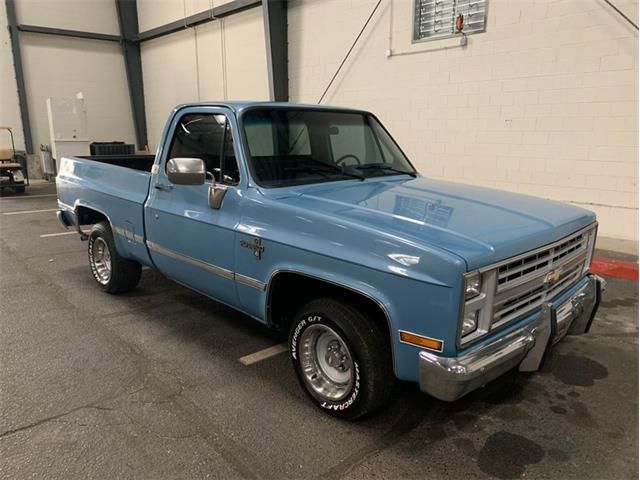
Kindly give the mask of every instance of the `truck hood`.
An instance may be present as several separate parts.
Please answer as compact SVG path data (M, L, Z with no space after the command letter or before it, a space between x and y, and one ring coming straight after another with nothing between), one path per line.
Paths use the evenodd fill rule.
M434 180L423 177L407 180L402 177L387 177L361 182L335 182L297 188L295 203L303 208L343 219L353 224L361 224L407 239L451 252L465 260L470 271L558 240L594 222L596 216L590 211L574 206L530 196L474 186Z

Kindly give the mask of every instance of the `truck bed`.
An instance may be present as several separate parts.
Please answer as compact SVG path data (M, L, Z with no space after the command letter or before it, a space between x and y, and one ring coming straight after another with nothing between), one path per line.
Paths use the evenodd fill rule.
M114 231L114 237L119 253L126 258L134 259L146 265L151 262L144 241L144 204L148 196L152 167L155 157L151 155L121 155L112 156L63 157L60 162L58 174L56 178L59 206L65 213L83 224L94 223L102 218L108 220Z

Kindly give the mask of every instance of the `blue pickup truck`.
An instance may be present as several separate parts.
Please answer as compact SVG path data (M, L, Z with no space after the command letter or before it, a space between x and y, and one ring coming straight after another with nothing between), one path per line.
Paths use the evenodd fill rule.
M381 409L392 398L396 379L418 383L424 393L451 402L512 369L538 371L549 349L566 335L588 333L606 283L589 272L598 227L593 212L534 197L430 179L419 174L377 118L369 112L343 108L264 102L215 102L179 105L169 117L156 155L62 158L57 183L60 221L88 241L89 266L99 287L111 294L135 289L143 266L154 268L174 281L232 307L273 328L288 332L288 351L300 384L317 406L335 416L351 420ZM82 225L93 225L89 235L83 233Z

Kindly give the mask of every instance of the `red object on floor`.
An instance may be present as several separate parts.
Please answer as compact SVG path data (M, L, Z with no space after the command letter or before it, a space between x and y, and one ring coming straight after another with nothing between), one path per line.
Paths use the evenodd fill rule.
M637 263L626 262L602 257L594 257L593 260L591 270L593 273L622 279L638 281L639 278L638 267Z

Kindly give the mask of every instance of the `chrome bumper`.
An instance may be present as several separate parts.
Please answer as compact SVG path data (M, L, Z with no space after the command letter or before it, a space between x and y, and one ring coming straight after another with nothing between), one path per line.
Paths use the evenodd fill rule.
M75 223L71 223L66 219L62 210L58 210L56 213L57 218L64 227L66 229L68 229L75 226ZM70 212L67 212L72 215L74 215Z
M79 223L78 217L74 211L68 210L63 210L56 211L56 216L65 229L74 228L80 236L81 240L87 240L88 236L83 232Z
M606 281L597 275L589 274L586 282L568 299L558 306L551 303L544 305L538 319L530 324L490 343L457 357L444 357L424 351L419 354L419 375L420 387L423 392L445 401L453 401L482 386L518 365L520 371L535 371L540 368L547 350L567 334L582 334L588 332L599 305L602 291L606 288Z

